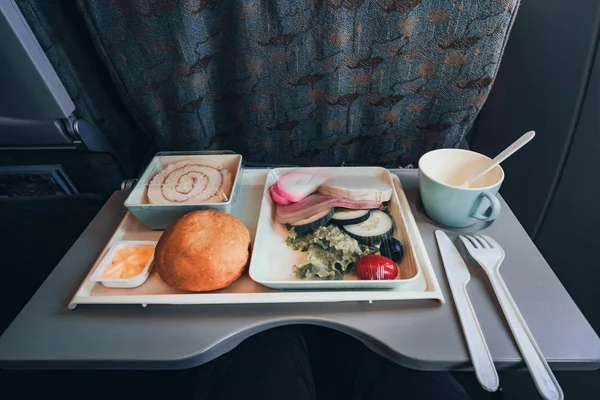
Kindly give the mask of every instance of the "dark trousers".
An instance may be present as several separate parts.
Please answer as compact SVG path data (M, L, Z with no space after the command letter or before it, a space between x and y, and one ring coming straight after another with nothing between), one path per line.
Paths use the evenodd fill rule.
M450 399L471 399L463 388L448 372L420 372L401 367L374 353L353 337L328 329L309 326L287 326L266 331L250 337L230 352L199 368L199 376L196 391L196 399L217 400L251 399L266 400L335 400L374 399L378 400L397 399Z

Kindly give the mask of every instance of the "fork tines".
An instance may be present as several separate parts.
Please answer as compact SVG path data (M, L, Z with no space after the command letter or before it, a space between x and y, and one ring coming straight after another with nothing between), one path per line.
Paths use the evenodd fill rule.
M499 247L497 243L491 238L489 236L483 235L473 234L475 235L462 235L460 236L466 239L476 248L490 248Z

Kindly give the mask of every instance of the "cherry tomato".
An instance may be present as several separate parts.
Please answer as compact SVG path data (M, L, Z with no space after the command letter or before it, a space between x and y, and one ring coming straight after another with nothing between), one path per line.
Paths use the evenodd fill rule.
M398 267L394 261L386 257L379 255L368 255L359 259L356 265L356 272L359 279L366 280L390 280L395 279L398 275Z

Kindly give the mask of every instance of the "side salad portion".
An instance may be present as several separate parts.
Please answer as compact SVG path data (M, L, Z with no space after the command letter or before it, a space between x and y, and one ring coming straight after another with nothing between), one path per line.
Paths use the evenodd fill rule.
M294 172L280 178L269 190L271 198L276 204L276 219L288 229L287 246L295 250L307 253L305 261L292 267L294 274L301 279L341 279L350 274L356 274L359 279L372 280L396 279L398 275L398 263L404 256L403 244L393 237L394 227L393 218L388 214L387 206L392 194L392 187L384 180L361 177L339 177L327 179L320 176L304 172Z

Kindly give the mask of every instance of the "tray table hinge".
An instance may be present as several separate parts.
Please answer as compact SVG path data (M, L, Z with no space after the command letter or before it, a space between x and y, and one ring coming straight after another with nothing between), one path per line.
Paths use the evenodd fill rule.
M138 179L126 179L122 181L121 186L121 190L132 190L135 185L138 181Z

